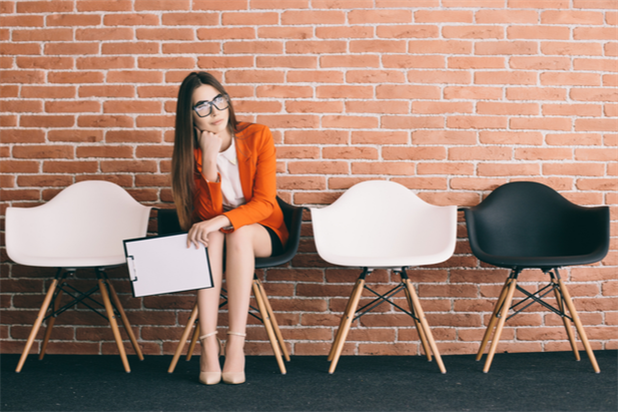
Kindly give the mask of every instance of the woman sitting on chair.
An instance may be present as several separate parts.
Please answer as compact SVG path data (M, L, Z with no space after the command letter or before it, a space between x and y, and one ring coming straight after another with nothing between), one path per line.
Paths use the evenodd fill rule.
M201 337L200 382L207 385L223 382L233 384L243 383L245 379L244 340L256 257L268 257L282 252L288 236L282 213L276 199L276 157L272 134L266 126L237 121L229 96L216 78L205 72L193 72L185 78L179 90L172 161L172 181L173 195L181 226L188 231L188 247L207 246L214 284L214 288L199 290L197 296ZM218 308L224 263L224 258L229 312L229 327L223 371L219 363L219 345L217 339Z

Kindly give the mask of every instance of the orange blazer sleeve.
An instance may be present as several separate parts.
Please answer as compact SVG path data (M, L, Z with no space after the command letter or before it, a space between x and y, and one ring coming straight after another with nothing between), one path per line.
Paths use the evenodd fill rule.
M196 209L201 220L224 214L230 221L234 229L251 224L258 223L272 228L285 246L288 237L288 233L283 218L283 214L276 200L277 193L276 180L276 154L273 137L270 131L266 126L251 123L236 135L236 147L241 184L246 203L227 212L223 212L221 188L219 182L215 183L205 181L201 175L201 151L195 155L198 163L198 174L199 182L196 182L196 190L200 195L196 197Z

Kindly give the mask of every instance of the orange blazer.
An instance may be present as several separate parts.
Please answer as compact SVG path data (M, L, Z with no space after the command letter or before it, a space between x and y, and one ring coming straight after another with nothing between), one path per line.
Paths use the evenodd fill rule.
M200 148L196 148L194 152L196 168L194 175L195 181L194 206L195 221L202 221L223 214L232 222L233 229L221 230L227 233L246 225L258 223L271 228L279 237L284 246L287 242L288 232L284 222L282 211L276 199L277 194L276 181L276 155L273 137L268 127L257 124L240 123L240 132L236 133L235 141L241 185L246 203L230 211L224 212L221 188L221 176L217 182L207 182L202 175L202 152Z

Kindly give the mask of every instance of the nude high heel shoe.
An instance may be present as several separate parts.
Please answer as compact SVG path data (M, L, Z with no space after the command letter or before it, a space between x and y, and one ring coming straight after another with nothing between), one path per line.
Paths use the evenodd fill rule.
M227 384L241 384L245 382L245 372L244 371L240 372L222 372L222 378L223 382ZM227 334L232 335L240 336L244 338L247 335L244 333L234 332L228 331Z
M200 383L207 385L213 385L218 384L221 380L222 375L221 371L215 372L202 372L200 369L199 379ZM217 330L213 332L209 333L198 338L205 346L205 339L218 333ZM219 345L219 354L221 350L221 343L217 338Z

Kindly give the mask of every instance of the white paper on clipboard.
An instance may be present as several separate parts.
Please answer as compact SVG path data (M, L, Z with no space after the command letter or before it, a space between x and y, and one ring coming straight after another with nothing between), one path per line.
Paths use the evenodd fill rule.
M139 297L214 287L208 258L207 250L202 244L196 249L194 245L187 247L187 233L183 234L126 240L124 244L126 257L134 296Z

